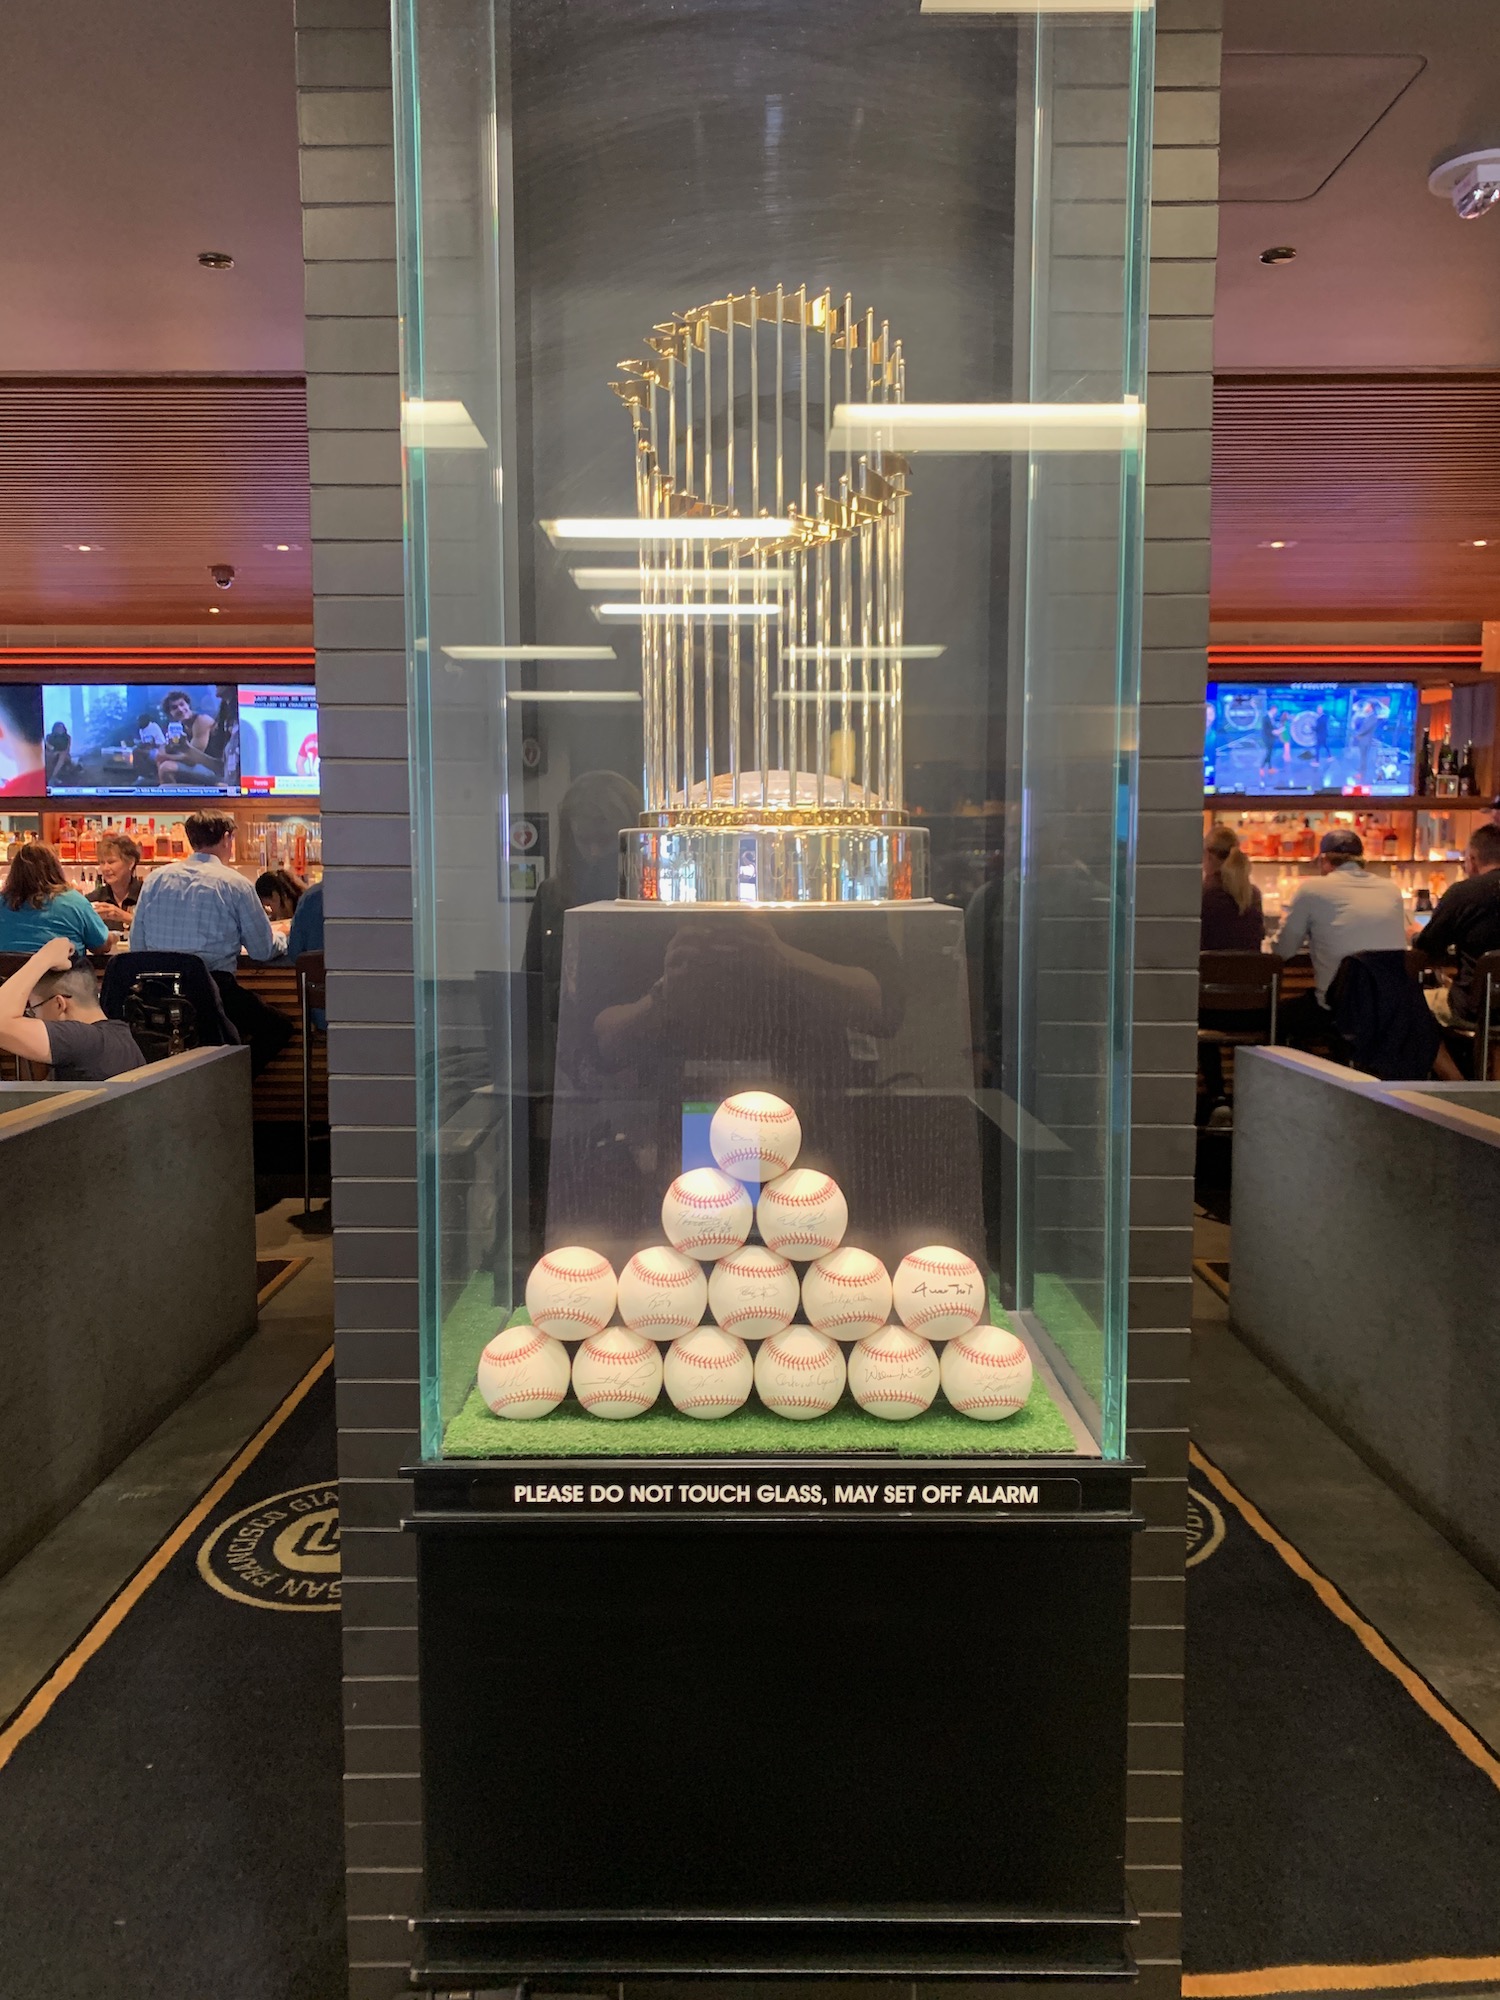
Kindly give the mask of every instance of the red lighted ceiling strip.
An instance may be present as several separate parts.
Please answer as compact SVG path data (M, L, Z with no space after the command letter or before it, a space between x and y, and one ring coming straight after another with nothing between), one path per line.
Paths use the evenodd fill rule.
M1212 644L1206 649L1210 666L1275 666L1279 664L1307 664L1392 666L1401 665L1422 668L1453 667L1479 669L1483 650L1478 644L1430 645L1321 645L1296 644L1240 645Z
M79 666L125 666L135 664L186 666L226 666L250 663L312 669L315 663L314 647L96 647L0 647L0 667L37 664Z

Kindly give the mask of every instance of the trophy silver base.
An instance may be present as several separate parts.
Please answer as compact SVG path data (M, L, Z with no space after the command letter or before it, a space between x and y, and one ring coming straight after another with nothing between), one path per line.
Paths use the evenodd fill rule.
M637 828L622 832L621 895L624 900L680 904L834 904L926 901L931 893L928 830L909 826L752 826Z

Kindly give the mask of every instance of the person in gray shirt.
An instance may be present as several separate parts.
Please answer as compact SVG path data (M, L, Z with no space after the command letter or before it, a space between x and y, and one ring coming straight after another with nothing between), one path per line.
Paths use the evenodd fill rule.
M0 1047L31 1062L49 1065L58 1081L103 1081L143 1066L146 1060L126 1023L106 1018L99 1005L97 979L86 961L73 965L71 940L60 936L49 939L0 988Z

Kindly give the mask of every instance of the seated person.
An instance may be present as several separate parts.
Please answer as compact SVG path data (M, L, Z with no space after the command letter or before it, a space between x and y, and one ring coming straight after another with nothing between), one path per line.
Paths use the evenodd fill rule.
M58 1081L102 1081L143 1066L146 1060L126 1023L107 1018L99 1007L97 978L86 962L74 965L71 941L55 935L31 955L26 964L0 986L0 1048L31 1062L50 1065Z
M1207 834L1203 851L1200 951L1260 951L1266 930L1260 891L1252 882L1250 866L1233 828L1215 824Z
M160 784L191 786L227 785L238 776L228 770L228 755L236 725L228 695L235 691L219 687L217 707L212 715L195 709L194 700L184 689L172 690L160 704L167 734L164 746L154 754Z
M127 835L109 833L98 836L97 848L100 880L88 898L111 929L122 930L128 928L131 913L139 897L143 879L138 872L142 852L135 840Z
M191 856L155 869L141 891L130 936L131 951L179 951L199 955L218 984L227 1015L251 1050L253 1075L259 1076L295 1033L293 1023L233 977L242 948L253 962L269 962L283 950L251 882L233 869L236 823L231 813L206 807L188 814L184 826Z
M31 953L49 938L65 937L79 950L102 950L109 942L109 929L92 903L69 885L53 850L38 841L28 841L17 850L0 889L0 952Z
M255 881L255 890L271 922L289 921L294 915L305 890L305 884L288 870L268 870L262 872Z
M1400 889L1393 881L1368 871L1363 864L1363 841L1351 828L1335 828L1321 836L1316 875L1298 890L1271 949L1285 962L1306 949L1312 958L1315 991L1290 1002L1281 1012L1281 1037L1295 1047L1337 1037L1326 996L1344 958L1364 952L1405 952L1406 944L1405 914Z
M324 951L324 896L322 881L305 890L298 901L287 938L287 956L293 960L301 954Z
M1475 978L1478 960L1489 951L1500 949L1500 825L1482 821L1471 834L1464 862L1465 879L1447 888L1427 925L1412 942L1420 964L1438 965L1453 958L1457 969L1446 999L1453 1022L1466 1027L1476 1025L1484 999Z

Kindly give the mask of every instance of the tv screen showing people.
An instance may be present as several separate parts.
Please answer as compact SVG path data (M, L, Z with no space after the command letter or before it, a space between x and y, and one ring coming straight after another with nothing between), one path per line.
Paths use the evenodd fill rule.
M238 795L241 781L238 689L235 684L202 685L123 683L42 687L42 705L46 731L43 741L47 796L142 795L209 796Z
M1208 685L1205 748L1205 790L1208 794L1256 796L1325 793L1361 796L1408 796L1414 792L1418 689L1411 683L1219 683Z
M311 686L282 686L241 683L239 695L241 787L246 796L315 796L319 790L318 720L315 689Z

